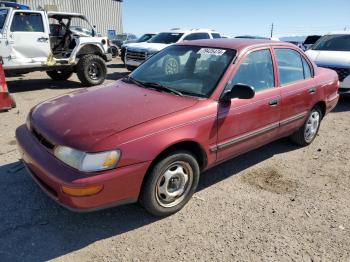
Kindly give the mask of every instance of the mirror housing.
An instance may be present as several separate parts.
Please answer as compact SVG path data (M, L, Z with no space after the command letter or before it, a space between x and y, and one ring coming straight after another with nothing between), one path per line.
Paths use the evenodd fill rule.
M235 98L242 99L250 99L254 97L255 95L255 91L253 87L248 85L237 83L239 84L234 85L231 89L224 92L220 99L220 101L229 101Z

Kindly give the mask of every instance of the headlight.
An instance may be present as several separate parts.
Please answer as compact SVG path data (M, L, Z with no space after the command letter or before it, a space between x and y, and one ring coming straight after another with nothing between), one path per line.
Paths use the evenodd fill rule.
M115 168L120 158L120 151L118 150L109 151L96 153L87 153L67 147L63 146L57 146L54 151L54 155L63 162L72 167L81 171L86 172L93 172L107 170Z

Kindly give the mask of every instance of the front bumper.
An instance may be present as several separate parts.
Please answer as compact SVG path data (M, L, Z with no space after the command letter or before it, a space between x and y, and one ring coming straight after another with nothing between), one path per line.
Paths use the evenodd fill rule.
M143 60L136 60L125 58L125 65L135 67L137 67L145 61Z
M33 178L46 194L63 206L71 210L78 211L92 211L122 204L136 202L138 198L144 175L151 162L146 162L97 173L89 174L83 173L72 168L64 164L50 153L47 148L38 141L23 124L16 131L16 136L23 163ZM74 188L81 188L102 185L103 187L102 191L94 195L79 197L74 197L66 194L61 190L62 186Z

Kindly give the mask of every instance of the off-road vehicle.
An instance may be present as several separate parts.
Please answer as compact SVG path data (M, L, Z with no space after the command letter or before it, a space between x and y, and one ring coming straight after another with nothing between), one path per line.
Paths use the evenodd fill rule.
M103 83L106 77L107 69L105 62L110 61L112 58L109 48L107 38L98 36L94 27L92 26L84 15L75 13L52 12L25 10L18 10L4 7L0 9L0 54L4 62L4 68L6 73L11 75L22 74L37 71L46 71L48 75L55 80L67 80L73 73L77 73L79 79L83 85L88 86L98 85ZM84 30L76 30L76 28L84 28Z

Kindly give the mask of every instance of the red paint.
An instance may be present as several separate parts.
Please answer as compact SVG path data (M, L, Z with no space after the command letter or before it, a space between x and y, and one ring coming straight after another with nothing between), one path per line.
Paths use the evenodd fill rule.
M237 49L237 57L235 61L228 69L210 98L200 100L149 90L120 81L108 86L91 88L68 94L36 106L32 111L31 121L34 129L54 145L64 145L84 151L94 152L118 149L123 153L117 169L104 172L89 174L79 172L65 165L54 157L51 150L44 147L25 126L18 127L16 134L18 143L23 153L23 160L41 185L60 203L71 208L83 210L108 206L120 201L132 202L137 200L144 176L154 159L171 146L184 142L194 142L202 149L205 156L203 171L227 159L263 145L281 137L289 135L298 129L304 122L308 111L318 103L325 105L327 114L335 106L338 100L337 74L330 70L317 68L315 64L308 60L314 68L314 77L285 87L280 87L277 65L273 50L276 46L290 48L302 53L295 45L279 42L242 40L209 40L189 42L183 44ZM273 56L275 79L275 88L259 92L251 100L241 100L235 99L225 104L218 101L225 84L234 74L248 52L262 48L269 49ZM92 185L103 185L103 190L97 195L85 197L71 197L60 192L61 185L73 187L82 187ZM277 127L224 148L219 147L224 144L276 125ZM277 99L281 102L273 108L268 104L271 99ZM314 86L317 91L313 95L307 91ZM306 114L294 121L289 120L301 114Z
M12 97L9 93L6 82L5 75L2 64L0 62L0 111L7 110L11 109L14 105L14 101Z

